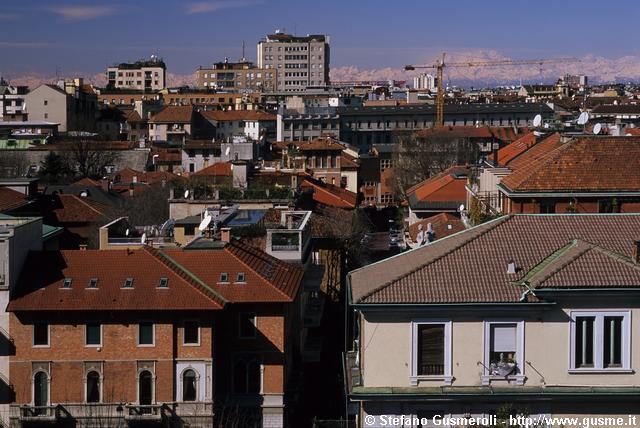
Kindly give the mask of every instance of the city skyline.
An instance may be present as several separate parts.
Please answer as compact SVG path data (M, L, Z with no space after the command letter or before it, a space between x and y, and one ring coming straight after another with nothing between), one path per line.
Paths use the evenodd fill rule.
M261 38L277 29L295 34L328 34L331 39L331 67L335 78L395 77L404 63L429 63L443 51L459 59L573 57L586 58L581 67L603 75L601 80L640 77L640 57L637 47L638 38L615 19L603 19L602 15L593 13L594 1L584 1L580 6L542 1L533 7L525 2L492 2L492 6L464 0L456 3L459 7L453 12L450 3L438 1L420 5L410 1L397 1L390 7L382 1L340 3L332 0L323 3L327 19L319 19L317 4L270 0L200 1L188 2L140 0L132 4L121 1L84 3L65 1L45 2L34 0L19 1L8 0L0 14L3 29L0 38L0 56L13 59L0 65L0 73L11 78L20 78L27 75L46 76L81 74L90 78L103 73L106 67L115 63L136 60L157 53L165 59L169 72L178 79L191 77L198 66L207 66L226 57L234 61L242 56L242 42L246 45L246 58L255 62L255 45ZM624 10L627 17L640 11L640 5L613 1L610 10ZM579 71L573 66L547 69L548 74ZM480 79L491 80L493 71L485 71ZM505 79L505 72L494 72L496 80ZM532 78L531 73L522 73L525 79Z

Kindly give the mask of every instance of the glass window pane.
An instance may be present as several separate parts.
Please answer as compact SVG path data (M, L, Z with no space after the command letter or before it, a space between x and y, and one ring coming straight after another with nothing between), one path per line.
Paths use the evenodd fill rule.
M184 372L183 377L183 401L196 401L196 375L193 370L189 369Z
M595 319L594 317L576 317L575 338L575 368L584 367L593 367L593 350L594 340L593 331Z
M444 375L444 351L445 335L444 330L445 326L441 324L423 324L418 326L418 375Z
M95 323L91 323L86 325L86 345L101 345L101 333L100 324Z
M48 330L49 326L45 323L37 323L39 324L34 324L33 329L33 344L39 346L44 346L49 345L49 337Z
M100 402L100 377L98 373L94 371L90 371L87 376L87 403L95 403Z
M139 323L139 345L153 345L154 338L153 335L153 323Z
M184 323L184 344L199 344L199 332L198 323L193 321L188 321Z
M622 331L623 317L604 317L604 336L603 357L604 367L622 367Z

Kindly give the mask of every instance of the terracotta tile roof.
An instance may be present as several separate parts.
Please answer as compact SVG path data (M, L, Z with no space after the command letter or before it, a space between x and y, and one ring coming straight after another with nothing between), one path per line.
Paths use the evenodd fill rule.
M205 110L200 112L206 119L218 121L276 121L278 116L257 110Z
M219 309L223 306L209 293L204 292L194 285L189 277L179 269L173 269L156 255L144 249L131 251L99 250L73 250L30 253L20 278L16 293L12 296L8 311L55 310L192 310ZM133 278L133 289L122 289L126 278ZM71 289L61 289L65 278L72 278ZM98 278L97 289L87 289L91 278ZM158 285L163 277L169 280L167 289L159 289Z
M506 216L391 258L370 265L350 273L352 300L356 303L382 304L389 303L407 304L416 303L520 302L526 288L521 282L534 275L541 265L575 240L585 241L615 255L607 256L606 271L618 278L625 278L619 286L639 287L640 283L634 273L628 272L627 265L621 269L616 259L629 261L636 241L640 239L640 214L604 215L592 214L588 215L524 215ZM597 287L614 284L602 275L592 275L587 263L598 258L597 266L604 270L603 255L594 253L566 271L569 277L579 276L580 285ZM507 265L512 259L515 263L517 273L507 274ZM529 293L527 300L532 303L538 300ZM567 283L564 278L556 284Z
M358 162L357 164L357 159L350 155L344 152L341 154L341 158L340 163L341 169L358 169L359 167Z
M131 123L135 123L146 122L140 116L138 112L134 109L130 110L125 111L125 114L126 122Z
M344 150L345 146L334 139L330 138L319 138L314 140L308 141L283 141L275 142L274 145L281 150L287 148L287 146L291 144L295 146L298 150L303 151L322 150L333 151Z
M139 183L153 184L162 182L164 179L167 183L176 178L179 177L172 173L164 171L139 171L129 168L124 169L113 173L110 176L115 183L133 183L133 177L136 177L136 181Z
M467 176L469 172L468 168L458 166L454 166L446 170L441 173L411 187L406 192L408 201L411 207L415 209L435 207L456 208L466 200L466 193Z
M592 109L592 113L597 114L640 114L640 104L626 104L622 105L618 104L619 105L599 105Z
M60 194L47 196L47 198L51 198L51 203L48 205L49 213L45 213L45 218L48 219L50 218L59 223L87 223L104 220L106 217L107 206L89 199L78 196L74 194Z
M190 175L193 176L222 176L229 177L233 175L232 170L232 166L231 162L218 162L200 170Z
M151 123L169 123L182 122L184 123L191 122L193 114L193 110L192 106L186 106L170 105L165 107L152 117L149 121Z
M507 165L512 171L514 171L535 161L545 156L550 152L561 146L561 137L559 133L554 133L535 144L523 152L510 159ZM500 161L501 165L502 161Z
M625 128L623 132L624 132L624 135L629 136L640 136L640 128Z
M355 208L357 201L357 194L337 186L330 184L321 182L312 178L305 178L300 185L301 188L305 190L313 190L313 197L314 201L327 205L340 208Z
M422 231L426 232L430 222L435 235L435 239L440 239L466 229L461 219L449 213L439 213L439 214L423 219L414 223L409 226L409 234L413 242L417 242L417 234L422 226Z
M100 182L87 177L84 177L70 184L73 186L86 186L97 187L101 187L101 183Z
M527 165L516 170L511 174L503 178L500 185L508 190L520 192L543 191L580 191L585 192L608 191L640 191L640 137L594 137L575 138Z
M498 158L500 165L507 165L514 158L523 153L531 147L536 144L537 139L535 134L532 132L530 132L498 150ZM493 153L489 157L490 160L494 160Z
M30 203L26 195L9 188L5 187L0 187L0 212L4 212L12 210L20 207Z

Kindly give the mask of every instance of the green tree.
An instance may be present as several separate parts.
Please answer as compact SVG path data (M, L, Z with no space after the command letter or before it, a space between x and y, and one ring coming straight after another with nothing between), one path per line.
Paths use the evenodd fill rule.
M67 162L63 157L54 152L50 152L41 162L38 174L43 181L47 183L58 183L67 181L72 174Z

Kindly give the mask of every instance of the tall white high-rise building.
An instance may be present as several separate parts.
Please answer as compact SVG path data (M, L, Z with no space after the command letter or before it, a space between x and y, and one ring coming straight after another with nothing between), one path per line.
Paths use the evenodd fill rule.
M414 77L414 89L420 89L433 90L435 87L435 79L433 75L424 73Z
M277 74L275 79L278 91L302 91L308 86L321 86L329 84L329 62L330 58L329 37L324 35L295 36L276 31L276 33L267 36L257 44L257 65L259 69L274 70Z

